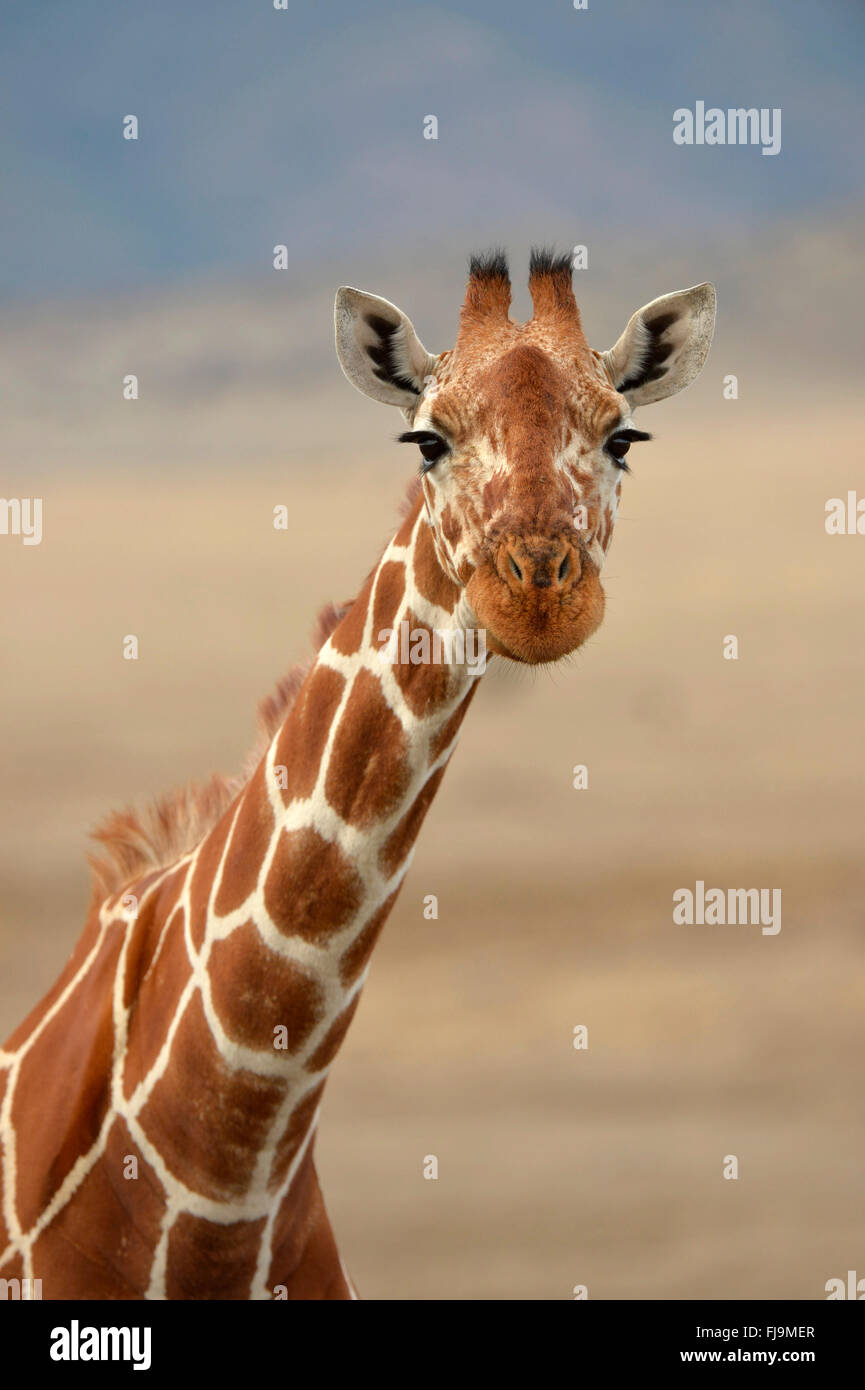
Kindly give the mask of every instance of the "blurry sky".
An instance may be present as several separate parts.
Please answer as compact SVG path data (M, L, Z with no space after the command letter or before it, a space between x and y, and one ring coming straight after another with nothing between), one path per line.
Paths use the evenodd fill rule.
M272 244L284 241L300 269L315 261L359 264L385 247L435 261L445 248L470 249L517 233L566 245L629 231L637 242L671 234L688 243L710 230L769 243L776 220L838 214L858 195L863 183L861 68L865 7L853 0L730 0L710 5L684 0L594 0L580 13L566 0L465 0L459 5L385 3L380 0L289 0L288 11L275 11L270 0L75 0L3 7L0 64L3 217L0 296L7 299L109 293L269 274ZM708 105L783 108L782 151L773 158L756 148L682 148L672 142L672 111L701 99ZM120 122L128 112L141 119L138 143L122 140ZM426 114L439 117L438 142L421 138Z
M711 5L685 0L594 0L581 12L569 1L466 0L457 5L294 0L281 12L268 0L73 0L3 7L0 52L0 451L6 460L6 487L27 494L54 468L297 465L348 460L391 445L391 416L347 387L333 353L333 295L340 283L382 294L407 312L434 353L453 345L468 252L503 243L511 255L515 319L528 317L527 262L531 243L589 247L588 267L575 273L575 288L591 346L610 347L635 309L661 294L709 279L718 287L718 321L709 369L676 416L720 402L722 376L739 375L742 409L791 422L813 406L818 383L859 399L862 307L861 247L865 106L860 90L865 6L852 0L737 0ZM699 101L709 106L781 109L781 153L764 157L759 146L676 146L672 113ZM139 376L140 397L131 411L120 386L127 372ZM127 114L141 122L138 141L122 139ZM289 247L286 270L272 268L276 244ZM428 115L438 119L438 140L422 138Z

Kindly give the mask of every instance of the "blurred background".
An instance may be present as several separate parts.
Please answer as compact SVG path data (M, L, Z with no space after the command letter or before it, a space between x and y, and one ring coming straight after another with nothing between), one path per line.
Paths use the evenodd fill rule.
M526 273L531 242L589 248L574 284L591 346L611 347L633 311L660 294L710 278L719 290L718 332L704 373L687 394L639 412L656 441L639 449L605 573L607 620L567 665L534 673L490 666L377 952L362 1005L328 1085L316 1151L333 1228L364 1298L565 1299L582 1283L592 1298L823 1298L826 1280L864 1270L862 1040L864 538L825 534L825 502L865 488L861 438L862 9L850 3L600 4L534 3L271 5L77 2L7 11L2 56L3 254L0 258L0 492L44 499L42 545L0 535L0 1036L5 1036L54 980L81 928L87 903L86 833L109 809L240 763L254 736L254 706L289 664L304 657L317 608L354 593L390 534L414 464L392 442L402 417L355 394L338 369L332 345L332 294L351 283L399 303L433 352L453 345L468 252L501 242L510 252L517 318L529 316ZM782 888L783 928L673 926L672 892L700 878L709 886ZM673 110L708 106L782 108L782 152L673 144ZM122 660L122 638L138 635L140 660ZM439 1156L439 1181L422 1179L424 1155ZM722 659L726 635L739 637L739 661ZM571 787L576 763L588 765L589 789ZM121 138L127 114L139 117L139 140ZM139 376L139 400L122 399L128 373ZM271 526L278 503L289 506L288 531ZM721 1177L728 1154L739 1157L739 1180ZM438 921L423 918L428 893L439 896ZM577 1024L588 1027L588 1051L571 1046ZM288 246L288 269L273 269L275 245ZM438 117L438 140L422 138L426 116Z

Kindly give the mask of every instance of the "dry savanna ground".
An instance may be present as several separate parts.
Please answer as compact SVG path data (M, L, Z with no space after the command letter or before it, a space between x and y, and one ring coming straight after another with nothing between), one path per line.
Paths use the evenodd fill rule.
M826 1279L865 1267L862 1185L862 876L863 538L826 536L824 501L865 479L839 448L853 428L855 401L839 388L803 410L789 383L757 404L721 400L719 363L712 379L640 416L657 441L637 451L605 577L609 603L604 627L568 665L540 673L490 668L423 834L405 887L378 949L363 1002L327 1089L317 1153L333 1223L362 1296L377 1298L568 1298L579 1283L595 1298L821 1298ZM347 397L337 382L297 403L283 466L245 454L238 466L184 466L184 425L151 467L125 467L121 416L96 468L52 450L3 479L7 494L44 496L44 541L37 548L0 536L3 602L0 612L0 1031L4 1036L48 986L74 942L86 904L85 831L110 807L240 762L252 736L254 703L289 663L304 656L316 607L353 592L389 533L412 462L388 442L397 421ZM674 926L672 891L700 880L719 886L782 888L782 931L769 937L756 926ZM121 659L124 634L139 636L140 660ZM289 531L272 529L272 507L287 503ZM739 661L722 659L725 635L738 636ZM572 788L572 767L588 766L589 789ZM426 1154L439 1157L438 1181L421 1176ZM722 1178L725 1155L738 1156L739 1180ZM438 895L438 921L423 918L426 894ZM577 1024L588 1027L588 1050L571 1046Z

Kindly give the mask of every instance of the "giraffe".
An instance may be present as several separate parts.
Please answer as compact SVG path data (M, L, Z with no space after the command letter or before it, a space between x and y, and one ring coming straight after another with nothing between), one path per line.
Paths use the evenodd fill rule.
M582 645L601 623L605 601L599 575L609 547L630 446L650 437L633 426L632 409L681 391L701 370L713 333L715 292L708 283L655 299L633 315L612 350L591 350L583 334L568 258L535 249L528 276L534 314L526 324L510 319L511 281L503 252L473 258L454 348L434 356L425 349L407 316L387 300L344 286L335 298L337 356L348 381L370 397L398 408L421 458L402 521L353 602L322 612L317 653L306 670L287 677L261 709L262 739L242 775L169 796L144 813L118 812L99 830L92 905L81 937L58 981L0 1050L0 1138L2 1145L0 1280L41 1281L41 1297L55 1299L356 1299L332 1232L312 1158L324 1084L359 1001L377 938L405 879L416 837L450 759L483 667L465 660L466 636L483 637L491 657L530 664L553 662ZM395 659L387 638L407 622L411 636L443 634L438 660Z

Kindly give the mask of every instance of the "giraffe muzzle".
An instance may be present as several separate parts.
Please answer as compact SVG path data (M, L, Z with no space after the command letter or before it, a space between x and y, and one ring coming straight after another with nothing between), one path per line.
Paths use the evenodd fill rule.
M466 595L481 625L485 627L488 650L528 664L554 662L579 647L600 624L604 610L604 596L598 568L585 547L567 536L549 537L509 533L492 545L466 585Z

